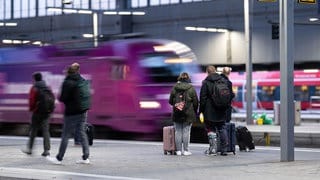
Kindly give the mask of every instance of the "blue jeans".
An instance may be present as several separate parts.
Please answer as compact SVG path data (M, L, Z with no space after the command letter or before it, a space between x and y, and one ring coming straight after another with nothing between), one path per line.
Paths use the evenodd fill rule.
M188 123L186 122L182 123L174 122L175 132L175 136L176 150L178 151L182 151L182 144L183 146L184 151L189 151L190 135L192 123Z
M59 151L58 155L55 157L60 161L62 161L68 145L69 138L73 136L75 129L78 129L80 133L80 136L83 154L82 157L83 161L89 157L89 148L87 136L85 131L86 113L86 112L81 114L75 115L65 116L64 118L64 122L63 129Z

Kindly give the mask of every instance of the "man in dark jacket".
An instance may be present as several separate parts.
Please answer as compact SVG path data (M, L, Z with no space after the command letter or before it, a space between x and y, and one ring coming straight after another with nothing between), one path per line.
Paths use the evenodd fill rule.
M87 116L87 109L81 111L80 104L80 100L78 84L80 81L84 81L84 78L80 76L79 69L79 64L75 63L78 65L74 67L74 64L68 68L68 73L63 83L61 92L59 100L64 103L65 107L64 114L64 122L63 129L59 151L55 158L51 157L47 157L48 160L55 164L62 164L61 162L63 159L68 143L69 138L74 134L76 128L79 130L80 134L82 149L83 152L82 159L77 161L76 163L86 164L90 164L89 155L89 148L88 139L85 130L85 124Z
M233 92L232 87L232 83L229 79L230 71L231 73L231 68L229 67L224 67L222 71L221 77L222 76L226 81L227 79L228 85L228 87L230 90L231 97L230 102L230 106L227 108L226 113L226 121L227 123L231 121L232 109L231 103L232 99L236 96L235 95Z
M50 147L50 143L49 120L50 114L48 113L43 114L38 111L39 107L38 106L39 102L40 90L48 88L46 85L45 81L42 80L42 74L38 72L35 72L32 76L34 81L34 85L31 87L29 95L29 109L32 113L32 120L30 128L29 136L29 140L27 146L27 148L22 150L25 154L31 155L32 153L32 149L34 144L34 140L37 135L39 129L42 128L42 132L44 140L43 142L44 144L44 151L41 156L47 156L51 154L49 153Z
M214 85L214 82L222 78L219 74L216 73L216 70L214 66L208 66L206 70L207 74L208 74L204 81L203 80L200 92L200 113L203 113L205 123L208 135L208 138L210 146L209 151L206 153L216 155L217 152L215 152L217 144L216 143L216 133L219 133L221 150L221 155L223 155L224 156L228 154L225 152L226 147L228 143L228 138L226 130L225 131L226 112L225 110L217 109L213 104L212 94L212 90Z

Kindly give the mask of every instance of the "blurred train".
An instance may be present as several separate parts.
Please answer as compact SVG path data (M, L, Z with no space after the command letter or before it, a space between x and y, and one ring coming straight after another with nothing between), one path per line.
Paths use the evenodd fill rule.
M106 127L116 131L136 133L150 133L159 132L163 120L169 119L172 107L168 103L169 93L179 74L183 71L189 72L191 74L200 74L200 68L197 62L196 57L189 47L179 42L169 40L157 39L126 39L107 42L96 48L86 49L66 49L59 46L30 47L18 48L4 48L0 49L0 123L13 123L17 124L30 122L30 112L28 112L28 95L32 82L32 73L38 71L42 73L44 79L53 90L56 96L58 96L63 80L65 77L64 71L67 66L74 62L80 63L80 71L83 76L91 81L92 102L92 106L88 114L88 121L94 125ZM56 100L56 108L51 121L52 124L61 124L63 119L63 105ZM192 81L197 82L196 77Z
M280 101L280 71L258 71L252 73L253 80L252 83L252 105L253 109L259 109L272 110L274 105L274 101ZM316 109L320 109L320 74L319 70L294 70L294 101L301 101L301 110ZM245 84L246 78L246 73L231 72L230 78L233 83L233 90L236 95L233 102L233 107L240 109L246 109L246 88Z

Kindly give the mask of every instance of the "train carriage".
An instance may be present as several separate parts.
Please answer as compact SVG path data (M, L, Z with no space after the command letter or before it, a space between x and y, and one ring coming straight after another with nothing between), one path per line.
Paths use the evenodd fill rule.
M65 76L64 71L67 66L74 62L80 63L80 71L83 76L91 81L92 102L92 106L88 114L88 121L94 125L107 127L117 131L139 133L151 133L158 132L161 128L162 121L170 118L172 108L168 102L169 94L173 85L182 71L186 71L192 75L199 73L200 69L195 57L190 48L183 44L175 41L156 39L130 39L126 40L119 40L107 42L99 47L91 49L84 49L70 50L55 46L50 46L38 48L21 48L9 49L0 51L0 92L0 122L5 123L30 123L30 114L28 111L28 96L29 90L32 85L32 73L36 71L43 73L44 80L49 84L57 97L60 91L61 85ZM51 124L61 124L63 116L63 105L57 101L56 104L57 108L53 114Z

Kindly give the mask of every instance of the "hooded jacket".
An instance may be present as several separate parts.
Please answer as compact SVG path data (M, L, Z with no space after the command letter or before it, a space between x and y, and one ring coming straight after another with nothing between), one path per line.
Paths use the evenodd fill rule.
M45 81L41 80L43 81L36 81L32 87L31 88L29 94L29 111L34 113L38 110L37 103L38 105L37 101L38 102L39 89L46 88L47 88Z
M79 82L85 80L79 75L81 74L77 73L75 74L67 75L62 85L61 93L60 94L59 101L64 103L65 107L64 114L68 116L69 115L75 115L84 113L86 111L80 110L80 100L78 95L79 93L78 84Z
M170 93L169 102L170 105L174 106L175 100L174 102L174 98L178 90L185 90L186 92L186 99L188 106L187 105L186 116L185 122L193 123L194 122L197 120L196 114L197 114L198 107L199 102L198 97L194 88L190 83L183 81L178 81L172 89ZM173 115L172 118L173 122L179 122L181 121L177 120Z
M226 112L222 110L216 109L213 105L213 99L211 98L212 92L211 92L213 88L214 82L222 78L219 74L216 73L208 75L202 83L201 89L200 92L200 113L203 113L204 119L206 121L216 122L217 123L226 121Z

